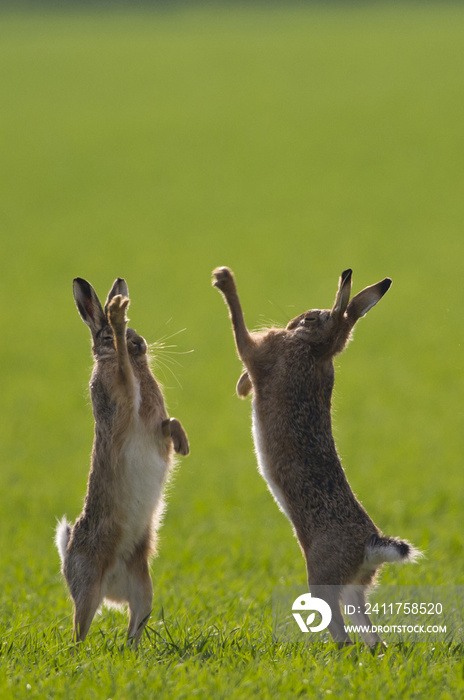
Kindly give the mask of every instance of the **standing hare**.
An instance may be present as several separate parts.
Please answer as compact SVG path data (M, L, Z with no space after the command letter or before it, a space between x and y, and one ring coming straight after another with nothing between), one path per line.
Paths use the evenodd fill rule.
M332 615L329 630L334 640L342 645L352 643L344 627L340 606L341 601L355 609L352 619L355 624L371 627L364 603L368 585L373 581L376 571L383 562L414 560L418 553L407 541L383 536L354 495L349 485L336 450L331 427L331 398L334 382L333 357L345 349L355 323L371 309L389 289L391 282L389 278L364 289L350 300L352 270L342 272L332 310L310 310L291 320L285 328L252 333L247 330L231 270L223 266L215 270L213 284L222 292L229 307L238 353L246 368L237 385L237 393L242 397L253 392L253 434L259 469L280 508L292 523L306 561L309 589L330 604ZM376 633L368 631L363 635L367 644L374 646L382 642Z
M109 293L104 310L91 284L77 277L73 283L74 297L79 313L91 332L94 363L90 386L95 426L95 433L87 491L83 511L72 528L64 517L57 527L55 540L62 562L62 568L74 605L74 639L77 643L86 637L93 618L103 599L115 603L128 603L130 615L127 642L138 644L151 611L153 591L148 562L155 549L155 536L164 509L163 490L172 462L173 449L184 456L189 452L188 438L179 421L168 418L162 394L149 366L146 341L132 329L127 328L126 310L129 304L128 289L124 279L116 279Z

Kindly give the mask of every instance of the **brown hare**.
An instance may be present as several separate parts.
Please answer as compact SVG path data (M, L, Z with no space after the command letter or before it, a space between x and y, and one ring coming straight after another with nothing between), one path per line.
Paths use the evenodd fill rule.
M345 349L355 323L371 309L389 289L392 281L388 278L363 290L350 300L352 270L342 272L335 301L331 310L309 310L290 321L286 327L251 333L247 330L231 269L222 266L213 272L213 284L222 292L229 308L238 354L246 369L236 386L239 396L253 395L253 434L259 469L280 508L292 523L306 561L309 589L330 604L332 615L329 630L334 640L342 645L352 643L345 629L339 602L356 607L352 619L355 624L370 626L370 620L364 612L366 589L373 580L377 570L384 562L414 560L418 553L407 541L383 536L354 495L349 485L336 450L331 428L331 398L334 382L333 357ZM372 647L382 642L377 634L370 631L364 634L365 642Z
M128 289L124 279L116 279L108 295L104 310L91 284L77 277L73 283L74 297L79 313L91 332L94 363L90 384L95 430L87 492L82 513L72 528L65 518L58 524L55 541L62 561L62 568L74 605L74 641L84 641L96 612L103 600L117 604L127 603L129 607L128 643L138 644L151 611L153 591L148 562L155 549L155 539L164 508L163 491L172 462L173 450L185 456L189 451L188 439L179 421L168 417L161 391L149 367L146 341L133 330L127 327L126 310L129 304Z

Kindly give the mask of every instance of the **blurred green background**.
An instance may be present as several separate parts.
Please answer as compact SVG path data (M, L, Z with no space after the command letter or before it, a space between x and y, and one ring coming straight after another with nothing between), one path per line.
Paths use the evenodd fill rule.
M64 636L71 632L70 609L52 541L55 517L77 517L84 497L93 429L87 386L91 364L89 334L79 318L72 297L72 277L86 277L104 298L115 276L125 276L131 293L130 323L149 341L176 345L153 358L171 413L183 421L191 442L191 455L181 462L171 488L158 559L154 562L155 610L207 624L225 606L230 624L262 626L273 585L305 583L304 565L289 524L278 511L256 470L250 431L250 407L233 394L240 371L225 306L209 279L215 265L228 265L234 270L249 327L281 324L309 307L331 307L341 270L353 267L354 292L388 275L394 280L389 294L357 329L354 343L338 361L333 418L337 443L351 485L381 530L408 538L428 555L418 566L384 570L383 582L461 583L463 579L463 300L464 129L464 7L459 3L406 3L166 5L158 7L7 10L0 16L1 154L0 173L2 340L0 362L2 393L0 431L0 563L3 573L0 613L6 632L17 623L49 625L63 616ZM111 612L93 625L111 627Z

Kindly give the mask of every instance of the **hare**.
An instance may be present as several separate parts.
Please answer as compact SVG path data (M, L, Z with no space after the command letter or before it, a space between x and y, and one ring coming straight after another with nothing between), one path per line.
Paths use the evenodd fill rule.
M370 627L370 620L364 611L365 595L378 569L384 562L414 560L419 553L406 541L383 536L354 495L349 485L336 450L331 427L331 398L334 382L333 357L345 349L355 323L371 309L389 289L392 281L388 278L363 290L350 300L352 270L342 272L334 304L331 310L309 310L290 321L285 329L274 328L266 331L251 333L247 330L232 271L224 266L213 271L213 283L222 293L229 308L238 354L246 368L237 385L238 396L253 395L252 428L259 469L279 507L291 522L306 561L308 584L312 595L317 594L329 604L332 612L329 630L334 640L342 646L352 643L344 627L340 601L356 610L351 619L356 624ZM376 632L367 631L363 636L369 647L382 643Z
M82 513L72 528L65 517L58 523L55 540L62 562L62 568L74 605L74 641L79 642L85 639L95 613L104 599L110 603L127 603L129 607L128 643L138 644L151 611L153 591L149 568L150 557L155 553L155 536L164 510L163 491L173 460L173 451L186 456L190 450L187 436L179 420L168 417L161 391L149 367L146 341L133 330L127 327L126 310L129 304L127 283L117 277L108 295L104 310L91 284L77 277L73 283L74 298L81 318L90 327L94 364L90 385L95 431L87 493Z

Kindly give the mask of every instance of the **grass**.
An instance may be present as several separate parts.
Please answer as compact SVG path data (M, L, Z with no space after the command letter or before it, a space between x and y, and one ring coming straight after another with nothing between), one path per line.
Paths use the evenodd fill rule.
M290 644L271 637L272 586L305 584L304 566L293 534L256 471L249 426L249 405L236 400L233 389L240 372L224 304L209 282L211 269L223 263L234 268L249 326L284 322L307 308L331 305L341 269L354 268L354 291L387 275L395 282L389 294L359 327L353 344L338 361L334 409L336 437L350 483L382 530L408 538L428 554L417 566L385 568L382 583L460 584L463 580L462 487L463 420L462 159L464 9L458 4L360 4L180 7L170 10L4 12L1 19L2 165L0 172L3 343L0 347L2 397L0 495L0 565L4 576L0 601L0 696L5 697L259 697L460 697L464 689L462 646L394 646L379 660L360 646L353 657L337 652L324 634L313 643ZM117 274L127 277L132 299L130 314L134 327L151 342L172 334L175 354L161 353L155 364L172 414L181 419L190 436L192 455L181 462L172 483L158 557L153 563L154 611L139 652L124 650L125 615L104 609L79 655L69 655L71 612L52 541L56 517L77 517L85 491L93 424L86 387L91 363L88 334L73 305L70 280L78 275L89 279L103 297Z

